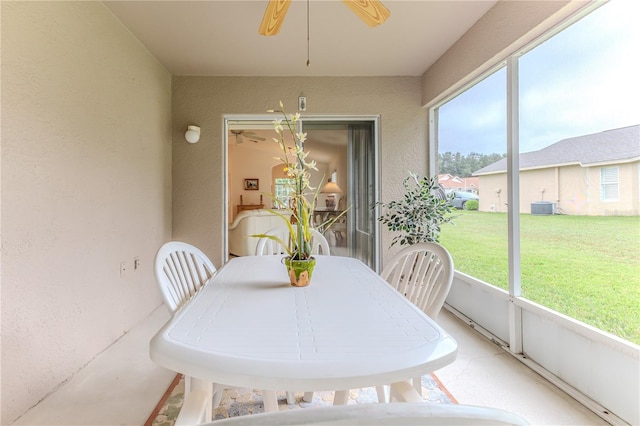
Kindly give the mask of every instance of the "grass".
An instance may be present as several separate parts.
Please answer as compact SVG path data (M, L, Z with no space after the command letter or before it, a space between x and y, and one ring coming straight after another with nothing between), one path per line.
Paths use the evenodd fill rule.
M528 299L564 314L640 345L640 217L584 216L537 216L525 214L520 216L521 272L522 295ZM490 213L474 211L457 211L453 226L443 225L440 241L452 254L456 269L508 291L507 213Z

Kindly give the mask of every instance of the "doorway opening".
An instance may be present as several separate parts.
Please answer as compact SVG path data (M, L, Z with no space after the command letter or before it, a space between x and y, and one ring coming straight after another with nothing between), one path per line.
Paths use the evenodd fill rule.
M320 230L330 244L331 254L358 258L377 272L379 262L377 212L375 202L378 198L378 140L379 116L303 116L300 121L300 131L307 133L304 149L309 153L308 159L316 161L318 169L311 177L311 186L320 189L313 221L318 225L325 219L346 210L346 214L330 228ZM276 135L271 121L281 117L274 115L224 115L225 158L224 185L226 189L224 203L225 257L241 255L252 255L250 237L246 235L235 235L246 231L242 221L255 221L255 215L269 215L268 209L273 209L275 204L274 198L287 197L279 192L279 180L286 178L281 175L278 144L272 140ZM248 178L251 184L250 189L244 185ZM261 218L260 223L270 222ZM244 244L238 249L238 243Z

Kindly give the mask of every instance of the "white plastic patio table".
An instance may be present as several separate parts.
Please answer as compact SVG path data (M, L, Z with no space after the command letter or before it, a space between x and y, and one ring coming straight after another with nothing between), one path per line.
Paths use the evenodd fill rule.
M192 389L199 391L204 400L211 400L205 381L262 390L265 411L278 411L276 391L323 391L355 389L383 384L392 384L392 392L398 400L417 401L423 400L408 383L408 379L429 373L454 361L457 354L457 343L450 335L364 264L353 258L334 256L316 256L317 262L309 287L291 287L281 256L248 256L231 259L210 280L150 341L150 356L153 361L165 367L192 377ZM346 403L346 392L336 392L336 404ZM210 401L206 411L204 417L211 415Z

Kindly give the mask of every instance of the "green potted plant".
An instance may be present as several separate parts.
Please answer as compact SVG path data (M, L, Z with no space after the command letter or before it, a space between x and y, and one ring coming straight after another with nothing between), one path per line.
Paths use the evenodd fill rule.
M393 238L391 246L397 243L401 245L410 245L422 242L438 242L442 223L452 223L453 217L449 215L453 210L451 202L451 197L446 195L438 183L437 176L420 178L417 174L409 172L409 176L403 180L403 184L405 191L401 199L385 203L376 203L384 208L384 212L377 220L386 225L390 231L400 233Z
M285 206L273 195L267 194L274 202L275 207L281 210L268 210L281 218L289 229L289 238L286 242L274 235L261 234L253 235L251 237L268 238L277 242L287 251L285 262L292 286L306 286L309 282L316 262L312 255L312 227L313 215L318 197L319 189L312 188L310 184L311 170L317 170L316 161L307 161L308 152L304 152L304 143L306 139L306 133L296 132L297 124L300 118L300 114L286 115L282 101L280 104L280 111L284 117L273 121L274 129L278 137L273 139L279 146L282 154L280 159L285 173L290 180L289 189L291 200L290 205ZM320 225L324 230L329 227L347 211ZM287 144L285 134L291 135L293 143ZM286 214L281 213L282 209L286 210Z

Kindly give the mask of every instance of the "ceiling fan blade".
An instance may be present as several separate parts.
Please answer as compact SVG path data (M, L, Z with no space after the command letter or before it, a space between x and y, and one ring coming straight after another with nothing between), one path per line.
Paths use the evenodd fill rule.
M269 1L259 28L259 35L269 36L276 35L279 31L291 2L291 0L269 0Z
M243 132L246 137L248 137L256 142L259 140L259 141L263 141L267 139L266 138L259 136L256 133L252 132Z
M374 27L379 25L386 21L386 20L390 15L390 11L378 0L343 0L344 3L360 18L370 27Z

